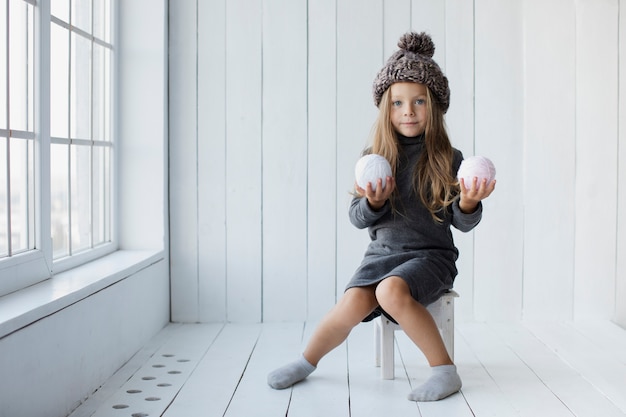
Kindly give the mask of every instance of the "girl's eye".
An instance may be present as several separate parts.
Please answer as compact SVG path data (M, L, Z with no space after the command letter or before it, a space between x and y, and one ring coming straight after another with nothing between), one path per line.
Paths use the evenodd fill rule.
M397 107L401 106L402 102L401 104L401 101L397 100L395 101L394 102L393 100L392 105Z
M423 105L425 104L425 100L423 99L417 99L415 103L419 105Z

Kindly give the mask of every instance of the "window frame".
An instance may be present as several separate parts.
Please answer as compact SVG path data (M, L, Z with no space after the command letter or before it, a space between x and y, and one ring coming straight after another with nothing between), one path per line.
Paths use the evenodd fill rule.
M34 137L34 145L35 182L34 203L35 207L34 224L34 232L35 248L0 259L0 297L53 277L57 273L62 272L110 254L118 249L117 222L117 189L116 185L117 175L116 148L117 130L116 126L117 106L117 48L115 47L117 38L117 0L111 0L111 14L110 40L112 47L110 57L111 61L110 98L111 141L110 152L110 241L73 255L54 260L51 232L51 172L50 155L51 145L50 124L51 104L50 100L51 26L52 22L50 0L19 0L34 6L35 33L34 52L34 94L35 98Z

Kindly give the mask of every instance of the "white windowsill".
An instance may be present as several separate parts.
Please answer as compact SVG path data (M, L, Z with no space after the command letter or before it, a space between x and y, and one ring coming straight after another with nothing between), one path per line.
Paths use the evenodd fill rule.
M120 250L89 263L58 274L52 278L13 293L0 297L0 339L43 318L61 310L109 286L118 282L163 259L164 255L162 250L142 251Z

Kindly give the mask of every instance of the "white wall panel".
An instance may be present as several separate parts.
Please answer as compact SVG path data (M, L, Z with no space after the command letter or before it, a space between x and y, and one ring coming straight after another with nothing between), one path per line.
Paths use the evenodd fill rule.
M119 37L114 42L119 45L115 58L119 73L117 77L118 87L115 100L119 103L115 117L117 139L115 157L117 173L115 186L118 192L117 208L122 215L115 215L116 231L120 247L124 249L147 249L168 250L168 231L167 204L168 200L167 167L168 154L167 141L169 135L167 118L168 104L167 2L146 0L146 3L139 1L119 3ZM150 30L141 30L136 23L137 19L150 24Z
M575 4L570 0L534 1L525 2L525 50L524 108L525 120L524 153L524 300L523 313L526 318L539 319L548 316L571 320L573 309L575 209L574 201L576 149L576 62L576 15Z
M446 55L445 51L446 39L446 2L439 0L412 0L411 19L411 29L417 32L425 32L431 35L436 47L435 53L433 58L445 72L446 64Z
M197 2L198 12L197 40L198 44L197 81L197 177L198 222L197 229L198 259L198 321L225 320L227 316L226 305L226 288L227 284L226 261L226 93L225 79L227 75L225 62L226 50L226 0L208 2L204 1Z
M227 320L232 321L261 321L262 284L262 92L262 3L243 0L228 0L227 4L226 23L226 171L227 184L226 201L226 223L227 237L226 241L227 285Z
M342 294L347 283L360 263L369 240L366 230L358 230L348 221L348 210L354 183L354 165L368 142L370 131L376 115L376 110L372 96L372 82L383 64L383 45L382 28L383 2L379 0L337 0L337 168L337 293Z
M179 321L198 321L198 246L197 237L198 215L197 148L196 87L197 62L196 31L196 2L191 0L182 0L169 10L170 63L169 74L169 106L170 110L169 137L169 161L170 177L174 179L170 187L170 233L171 273L174 278L171 285L173 319Z
M447 0L445 6L445 25L446 29L445 40L445 57L446 67L445 72L448 79L451 92L451 100L450 107L446 115L446 121L451 142L454 147L462 151L465 157L474 155L474 31L473 4L464 0ZM460 252L457 267L459 274L455 281L455 289L461 296L456 300L455 311L456 319L468 321L473 319L474 255L473 246L474 232L462 233L452 229L455 243Z
M618 48L625 49L618 35L618 0L536 0L503 2L495 0L401 0L390 2L379 0L288 0L192 2L184 1L170 3L170 185L173 318L180 321L271 321L321 317L334 303L361 261L368 240L367 231L354 229L347 215L354 179L353 166L367 142L377 112L371 97L372 79L396 47L398 37L409 28L430 33L436 43L436 59L447 74L451 90L451 106L446 117L452 143L465 154L491 157L498 171L496 192L484 204L484 219L473 233L453 235L460 250L457 319L468 320L534 318L614 317L626 325L626 288L624 246L624 184L625 146L618 146L618 120L624 120L623 94L618 94Z
M522 267L523 206L522 193L523 117L522 56L523 36L520 2L503 2L495 0L475 0L475 153L491 158L496 167L498 184L496 191L489 199L485 200L483 221L475 232L475 261L474 297L476 318L480 320L497 318L502 319L515 319L521 317Z
M383 2L383 46L382 57L384 63L389 57L398 50L397 42L402 34L411 29L411 0L398 0L396 1L387 1ZM423 31L427 29L416 28L417 31Z
M337 227L337 160L336 155L337 139L336 92L337 86L336 63L336 0L319 0L308 3L308 25L309 29L308 50L308 179L306 184L308 193L307 220L308 218L307 241L308 254L307 293L308 316L314 319L319 318L336 303L336 273L337 251L336 233ZM344 213L339 213L340 219L345 220Z
M67 416L83 401L96 391L146 343L168 323L168 264L161 260L126 278L10 334L0 339L0 365L3 381L0 397L2 416Z
M618 84L617 79L618 3L614 0L576 0L576 40L577 44L576 61L576 194L575 201L576 215L574 308L576 317L613 317L615 302L615 286L617 179L617 122Z
M285 319L302 320L306 318L306 280L307 264L306 253L307 199L307 27L307 5L306 1L280 0L264 0L263 5L263 86L262 154L263 174L262 178L263 200L262 234L263 254L263 319L270 321Z
M622 326L626 328L626 82L621 81L626 79L626 4L622 1L619 2L619 79L619 112L618 116L619 134L618 146L619 150L618 175L618 204L617 253L616 258L617 262L616 273L616 295L615 300L616 304L615 321Z

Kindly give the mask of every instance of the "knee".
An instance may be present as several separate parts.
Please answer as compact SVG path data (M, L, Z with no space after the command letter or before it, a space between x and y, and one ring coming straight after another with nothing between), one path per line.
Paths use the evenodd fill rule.
M406 282L401 278L396 276L387 278L378 284L375 294L379 305L388 313L393 316L396 311L402 310L406 303L412 301L410 290Z
M341 313L340 316L349 323L356 325L372 311L376 308L377 304L373 288L361 287L355 287L346 291L335 307L335 309Z

